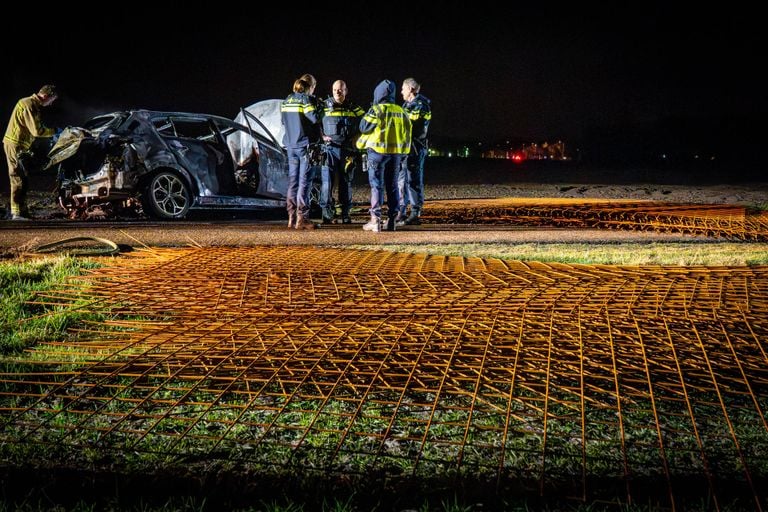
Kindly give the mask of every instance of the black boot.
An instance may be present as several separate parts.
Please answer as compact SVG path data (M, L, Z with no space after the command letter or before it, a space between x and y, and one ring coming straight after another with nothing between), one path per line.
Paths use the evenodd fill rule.
M404 223L407 225L419 225L421 224L420 217L420 210L418 209L412 209L410 214L408 218L405 219Z

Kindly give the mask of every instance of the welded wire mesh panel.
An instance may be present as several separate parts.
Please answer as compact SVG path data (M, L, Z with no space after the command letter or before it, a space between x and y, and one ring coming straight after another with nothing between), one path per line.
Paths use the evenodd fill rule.
M748 210L743 207L732 205L666 203L654 201L595 200L581 199L531 199L503 198L501 199L432 201L422 216L427 222L454 223L495 224L537 226L575 227L666 232L727 238L725 239L763 241L768 240L768 216L765 212Z
M43 293L35 300L61 306L86 298L92 309L110 313L105 321L79 327L77 341L38 344L28 355L4 358L0 387L1 455L10 463L52 456L67 463L118 465L188 464L216 459L253 468L292 468L358 474L383 474L418 477L469 475L546 494L554 489L584 500L613 495L626 502L650 497L671 505L695 483L697 491L713 497L745 495L760 505L768 473L768 268L628 267L550 264L336 249L268 247L151 250L117 260L114 266L94 271L83 284Z

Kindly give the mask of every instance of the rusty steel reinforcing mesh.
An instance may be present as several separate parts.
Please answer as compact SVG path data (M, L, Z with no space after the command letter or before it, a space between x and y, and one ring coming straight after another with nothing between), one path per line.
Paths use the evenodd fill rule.
M619 482L619 498L627 503L649 494L674 508L678 496L692 481L717 504L722 495L744 494L758 507L765 505L764 486L768 472L768 268L630 267L549 264L370 251L292 247L228 248L153 249L119 259L75 285L39 295L46 308L59 306L109 312L105 325L81 325L75 340L37 345L26 357L5 358L0 382L0 452L6 461L20 455L34 461L37 446L62 459L93 463L103 460L189 461L222 459L243 465L361 474L372 471L416 477L442 474L484 476L502 486L512 481L525 482L542 495L556 487L583 501L604 496L606 482Z
M768 241L768 213L748 210L741 206L706 204L681 204L652 201L557 199L502 198L498 199L483 199L430 201L422 216L426 222L449 223L495 224L533 226L571 227L652 231L717 237L735 240Z

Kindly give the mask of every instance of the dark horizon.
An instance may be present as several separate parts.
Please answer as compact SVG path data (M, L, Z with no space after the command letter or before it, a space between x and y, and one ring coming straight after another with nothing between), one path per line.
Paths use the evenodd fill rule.
M753 128L767 115L765 86L751 78L760 62L757 21L747 12L725 12L699 7L693 12L656 4L621 7L516 8L503 12L485 3L446 3L437 11L416 5L406 12L360 14L315 7L266 18L254 10L211 11L209 3L167 3L161 13L147 3L136 4L122 16L95 24L59 22L62 12L45 11L35 40L24 43L25 52L11 52L11 76L1 97L6 120L16 100L33 92L44 83L56 83L62 94L53 112L57 123L78 124L99 113L132 108L213 113L234 119L239 109L262 99L286 97L295 78L308 71L318 78L317 96L326 97L334 79L346 79L353 100L367 108L372 90L381 79L389 78L398 83L412 75L423 84L422 92L433 101L433 138L492 141L510 138L533 140L565 139L574 144L600 144L601 136L636 138L659 145L682 140L685 145L715 145L709 152L743 141L760 142ZM67 19L91 19L98 6L67 6ZM191 16L200 21L182 23Z

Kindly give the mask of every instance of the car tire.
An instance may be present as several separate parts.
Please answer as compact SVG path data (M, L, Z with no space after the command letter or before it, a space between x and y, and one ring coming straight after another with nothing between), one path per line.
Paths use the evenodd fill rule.
M177 173L170 171L162 171L152 176L143 191L142 198L142 205L144 210L150 217L167 220L176 219L183 219L189 211L191 204L191 196L190 189L185 180Z

